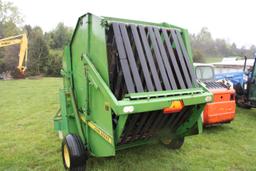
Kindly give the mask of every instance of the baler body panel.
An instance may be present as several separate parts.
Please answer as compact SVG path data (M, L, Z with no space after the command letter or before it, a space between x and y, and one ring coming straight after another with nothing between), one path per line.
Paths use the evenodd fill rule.
M74 94L77 100L77 108L85 115L87 114L86 118L90 118L90 121L95 122L103 129L111 135L113 135L112 121L111 114L111 110L105 111L105 103L107 103L102 96L101 92L89 83L89 79L85 77L86 73L86 67L83 61L83 54L86 54L90 59L106 84L108 85L109 80L108 75L108 65L107 58L104 58L107 54L105 42L105 28L101 26L101 19L92 15L90 15L80 18L79 23L71 43L70 45L71 49L73 77L74 85ZM110 154L113 155L116 153L113 147L113 142L111 144L105 141L102 141L102 137L93 130L85 128L88 138L86 143L91 145L89 147L93 153L93 154L98 156L100 155L105 156Z
M64 89L60 91L61 113L55 117L55 129L66 134L71 133L79 135L91 155L102 157L115 155L116 150L148 143L155 137L161 136L166 130L171 138L182 137L200 132L202 127L200 116L206 103L212 100L212 94L202 85L197 83L195 77L192 65L192 55L187 30L167 24L158 24L143 22L102 17L98 17L91 14L87 14L79 18L79 19L70 44L66 49L63 64ZM180 112L164 114L162 109L170 107L173 101L181 101L184 107Z

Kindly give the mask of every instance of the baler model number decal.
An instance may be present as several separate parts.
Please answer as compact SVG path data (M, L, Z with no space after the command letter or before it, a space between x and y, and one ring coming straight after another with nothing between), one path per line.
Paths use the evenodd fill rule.
M99 128L94 124L93 123L89 121L88 124L89 127L91 128L103 138L108 142L111 144L112 144L112 138Z
M112 137L108 135L94 124L94 123L90 121L86 121L85 118L80 115L80 119L85 123L92 129L97 133L109 143L112 144Z

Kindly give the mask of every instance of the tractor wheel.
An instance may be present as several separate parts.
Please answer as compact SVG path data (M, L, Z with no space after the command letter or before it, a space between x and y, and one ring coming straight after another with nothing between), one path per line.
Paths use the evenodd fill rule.
M172 149L180 149L184 143L184 137L180 138L172 139L173 140L170 139L162 140L162 142L167 148Z
M86 169L86 162L88 158L88 154L84 145L83 144L83 143L79 136L73 135L74 134L69 134L63 139L62 146L62 154L63 162L65 169L72 171L85 171Z
M252 107L246 104L241 103L237 103L238 106L245 109L251 109Z
M246 104L247 103L244 103L245 100L244 99L240 100L242 99L238 99L236 100L237 106L238 106L245 109L251 109L251 106Z

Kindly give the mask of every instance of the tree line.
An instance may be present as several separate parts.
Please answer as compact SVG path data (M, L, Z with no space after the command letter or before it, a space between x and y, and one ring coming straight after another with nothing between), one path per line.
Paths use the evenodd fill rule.
M216 38L218 39L213 39L213 38L209 30L205 27L203 27L199 33L190 35L193 53L193 60L196 62L205 62L209 61L209 58L229 57L234 56L239 56L241 57L246 56L250 58L252 58L254 54L256 51L256 46L251 44L251 48L247 48L243 46L239 49L235 43L229 43L224 39Z
M25 33L27 34L28 38L28 68L26 75L31 76L35 75L58 76L60 75L60 71L62 64L62 59L64 46L67 45L71 38L73 30L72 28L66 26L62 23L57 24L56 28L48 32L44 32L40 26L33 27L29 25L22 26L23 20L22 16L17 8L14 4L0 0L0 39L3 38L20 34ZM0 73L7 71L15 71L18 61L19 45L15 45L0 49Z
M57 24L56 28L48 32L44 32L40 26L33 27L30 25L23 25L23 18L18 9L13 3L7 2L0 0L0 38L3 38L23 33L27 34L29 42L28 61L28 69L26 75L31 76L35 75L56 76L60 76L60 70L62 66L62 59L64 46L70 41L73 32L73 28L68 27L61 23ZM230 44L225 39L213 39L209 30L205 26L199 33L190 35L193 52L193 57L195 62L206 62L210 58L232 56L252 56L252 54L256 52L256 48L253 44L249 49L244 47L238 48L235 43ZM17 65L19 48L17 45L0 49L0 73L7 71L14 71Z

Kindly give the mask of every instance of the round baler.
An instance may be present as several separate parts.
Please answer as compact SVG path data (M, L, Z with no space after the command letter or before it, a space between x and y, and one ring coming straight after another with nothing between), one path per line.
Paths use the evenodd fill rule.
M55 128L63 138L62 149L64 167L70 170L84 170L89 156L102 157L114 156L118 150L146 144L160 140L168 147L174 149L180 148L184 141L185 136L197 134L202 131L202 126L200 115L206 103L212 101L212 95L204 86L197 82L192 63L192 54L187 30L165 23L160 24L105 17L98 17L88 13L79 18L70 44L65 49L62 73L64 80L64 88L60 90L60 111L54 118Z

